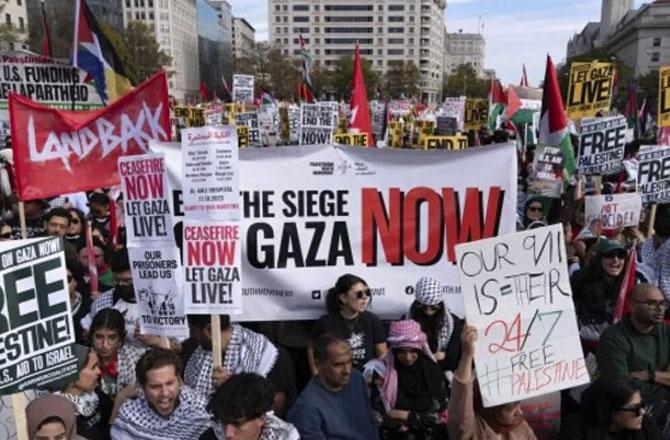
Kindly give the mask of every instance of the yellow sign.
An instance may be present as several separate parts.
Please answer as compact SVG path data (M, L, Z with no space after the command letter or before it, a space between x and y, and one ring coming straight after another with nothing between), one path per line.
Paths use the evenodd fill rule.
M440 149L453 150L464 149L468 147L468 141L467 136L425 136L422 140L421 147L424 149Z
M349 133L347 134L343 134L335 135L335 143L340 145L361 146L368 147L368 133L364 133L356 134Z
M670 66L660 67L659 76L658 121L658 127L670 127Z
M249 128L246 126L241 126L237 125L238 147L240 148L244 148L249 146Z
M489 104L487 99L467 99L465 103L464 131L478 130L483 126L487 126L488 120Z
M180 106L175 106L173 110L175 118L182 120L186 128L187 127L200 127L205 126L205 109L201 108Z
M434 132L435 125L435 121L423 120L418 120L417 119L416 124L420 131L420 134L432 135Z
M404 128L402 123L396 121L392 121L388 123L389 146L393 148L402 148L404 132Z
M614 73L614 65L611 63L602 63L598 62L588 63L576 63L571 64L570 79L566 109L570 118L574 120L591 117L595 117L598 115L604 116L608 114L610 108L612 96L612 88Z

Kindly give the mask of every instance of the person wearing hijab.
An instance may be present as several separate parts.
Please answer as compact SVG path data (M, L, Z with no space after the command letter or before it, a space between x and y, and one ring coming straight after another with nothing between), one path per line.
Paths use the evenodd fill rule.
M452 384L452 390L448 407L448 419L447 426L450 439L469 440L536 440L536 436L524 418L519 402L510 403L484 409L478 386L475 382L472 371L478 328L466 325L461 335L462 354Z
M456 367L460 353L460 335L463 325L463 321L451 313L445 302L444 286L438 281L429 277L422 277L415 285L415 299L409 308L408 318L412 319L420 324L422 330L426 335L431 352L441 367L445 370L453 371Z
M524 229L528 229L529 226L535 222L544 222L545 218L544 213L544 206L541 199L538 197L531 197L525 202L524 208L522 222Z
M68 400L61 396L51 394L40 397L28 404L26 408L26 415L29 440L76 440L76 418L74 406Z
M382 357L369 363L366 367L366 371L372 371L372 395L373 407L381 420L381 440L401 440L409 438L417 438L425 440L435 440L445 438L446 428L447 386L444 374L436 362L428 345L428 338L415 320L402 320L391 323L388 341L390 350Z

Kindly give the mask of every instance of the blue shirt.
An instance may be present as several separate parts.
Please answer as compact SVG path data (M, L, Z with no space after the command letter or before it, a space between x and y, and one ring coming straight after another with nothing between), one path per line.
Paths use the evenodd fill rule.
M302 440L378 440L377 429L374 423L367 392L367 386L363 377L357 370L353 370L349 384L343 389L337 392L331 391L322 386L316 378L312 378L290 411L287 418L298 430Z

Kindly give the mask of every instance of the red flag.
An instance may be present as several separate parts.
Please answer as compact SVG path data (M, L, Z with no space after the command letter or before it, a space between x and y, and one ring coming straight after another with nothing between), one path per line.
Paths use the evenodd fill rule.
M22 96L11 94L9 100L12 145L16 176L17 190L20 200L29 200L117 185L120 181L117 172L117 161L120 156L148 153L150 140L168 141L171 137L167 77L166 72L159 72L142 84L107 107L93 111L62 111L46 107Z
M199 89L199 93L201 97L205 102L208 100L209 94L208 90L204 81L201 81Z
M43 33L44 31L42 54L46 57L51 57L51 50L50 35L48 23L45 8L44 0L42 0L41 4L41 8L43 25Z
M630 310L629 296L636 284L636 264L637 254L635 246L633 246L628 253L624 276L621 282L613 316L613 321L618 322L626 316Z
M356 44L353 73L351 99L350 103L351 113L351 118L349 122L349 128L358 129L359 133L368 133L368 146L372 146L372 128L367 95L362 70L362 66L359 47Z

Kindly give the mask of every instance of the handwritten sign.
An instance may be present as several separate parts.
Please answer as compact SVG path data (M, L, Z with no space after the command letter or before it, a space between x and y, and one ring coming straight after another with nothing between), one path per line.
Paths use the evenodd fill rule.
M637 181L638 190L642 195L642 199L644 203L664 202L670 201L670 148L666 147L654 146L640 151L638 158Z
M589 379L580 344L567 267L564 236L561 224L518 233L456 246L457 262L462 288L466 318L469 324L478 327L479 333L475 356L476 369L485 408L538 396L587 383Z
M240 274L241 257L240 234L240 226L238 222L224 223L201 222L185 220L183 232L185 276L184 297L186 314L242 314L242 294Z
M598 113L606 114L609 110L612 96L612 85L614 74L614 65L611 63L591 62L593 63L575 62L571 64L570 77L570 81L566 105L568 114L571 119L578 119L598 116Z
M182 136L182 173L183 209L188 218L204 220L232 220L239 219L240 212L238 162L238 147L236 127L227 126L184 129Z
M624 116L618 117L596 118L582 122L579 136L580 142L578 166L581 173L585 175L605 175L617 173L622 169L626 139L627 122Z
M123 156L119 158L118 167L122 185L125 220L128 247L152 245L157 246L174 246L174 237L172 219L169 200L171 193L167 185L165 162L162 154L147 154L136 156Z
M585 224L590 225L595 220L601 220L602 227L605 229L616 229L629 226L637 226L640 221L640 214L642 206L642 202L640 194L636 193L619 193L621 194L603 195L594 195L585 197Z

